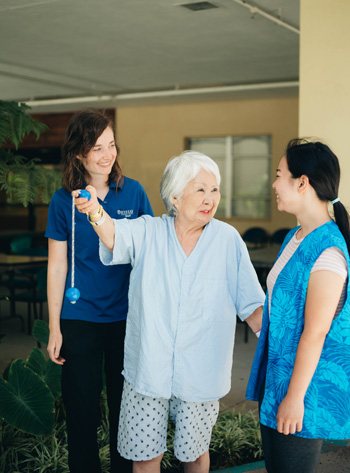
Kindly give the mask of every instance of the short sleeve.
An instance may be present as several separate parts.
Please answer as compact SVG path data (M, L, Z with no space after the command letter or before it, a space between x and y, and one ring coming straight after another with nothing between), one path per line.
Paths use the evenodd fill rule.
M149 216L143 216L133 220L126 219L118 220L113 220L115 228L115 236L113 253L108 250L101 240L99 248L101 262L105 265L128 264L135 265L142 251L145 238L147 219L153 219Z
M52 196L49 207L48 216L48 220L45 235L45 237L55 240L60 241L67 241L68 237L68 233L67 220L61 195L60 195L59 191Z
M323 270L334 272L342 277L345 281L348 275L348 270L347 263L345 257L343 253L339 248L335 247L331 247L322 252L316 261L311 271L312 272Z
M236 240L238 255L237 282L237 292L236 290L237 297L236 304L237 314L241 320L244 320L252 314L256 309L264 304L265 298L265 294L260 284L255 270L251 262L247 248L240 236L237 236Z

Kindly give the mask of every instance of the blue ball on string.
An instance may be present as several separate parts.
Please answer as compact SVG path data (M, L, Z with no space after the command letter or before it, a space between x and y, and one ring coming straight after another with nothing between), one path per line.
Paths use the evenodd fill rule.
M79 194L79 198L88 198L86 199L90 200L91 196L90 192L85 189L81 190Z
M73 304L75 304L80 297L80 291L75 287L73 285L74 283L74 269L72 271L72 286L73 286L66 290L65 295L66 298ZM74 250L75 244L74 246L75 237L74 222L75 224L74 216L75 212L74 211L74 201L75 195L73 195L73 199L72 220L72 267L74 268L74 262L75 254ZM85 198L88 200L92 199L91 198L91 194L86 189L82 189L79 193L78 197L81 198Z
M67 288L65 295L69 301L73 304L80 298L80 292L76 287L72 287L68 289Z

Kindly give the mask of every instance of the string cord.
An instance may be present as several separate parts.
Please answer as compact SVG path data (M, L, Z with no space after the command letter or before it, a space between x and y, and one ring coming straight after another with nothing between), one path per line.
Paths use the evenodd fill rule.
M75 279L75 195L73 192L72 199L72 238L71 259L71 285L72 289L74 287Z
M80 291L74 287L75 281L75 222L75 196L73 193L72 198L72 219L71 242L71 287L65 291L65 295L72 304L75 304L80 297Z

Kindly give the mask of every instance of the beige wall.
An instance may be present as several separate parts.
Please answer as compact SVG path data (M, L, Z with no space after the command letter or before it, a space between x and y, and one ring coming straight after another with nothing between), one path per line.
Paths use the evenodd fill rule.
M350 187L348 183L350 176L349 142L350 126L350 62L349 58L350 40L349 20L350 16L350 0L300 0L301 25L300 48L300 79L299 132L300 136L317 136L326 142L337 155L340 161L342 176L340 190L340 197L345 206L350 206Z
M185 150L186 138L197 137L235 135L239 136L272 134L272 149L273 159L271 173L271 182L274 178L276 168L289 139L297 136L298 128L298 97L284 98L208 102L185 104L117 108L117 129L118 141L121 148L121 157L125 174L140 181L146 190L156 215L165 214L165 209L159 196L159 184L164 167L170 158ZM258 225L266 228L270 233L278 228L295 226L295 218L277 211L272 189L271 191L272 205L270 219L229 219L231 223L242 233L247 228Z

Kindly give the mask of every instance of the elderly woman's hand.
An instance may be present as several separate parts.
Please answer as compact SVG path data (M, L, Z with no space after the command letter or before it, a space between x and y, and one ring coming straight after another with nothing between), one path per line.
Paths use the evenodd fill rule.
M76 196L75 197L75 204L77 208L80 213L89 213L93 215L94 214L98 211L99 207L99 203L97 198L96 189L92 186L87 186L86 189L91 195L91 196L90 200L84 197L79 197L81 190L76 190L71 193Z
M262 325L263 308L264 307L260 306L248 317L244 320L249 326L254 333L259 337Z

